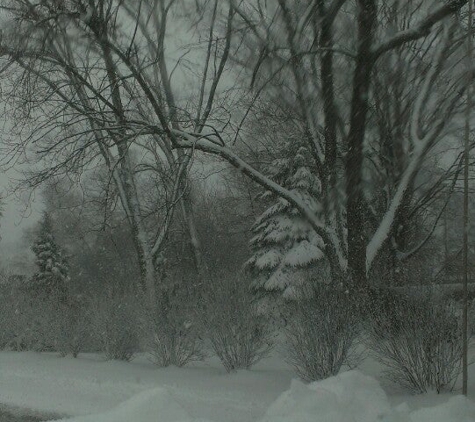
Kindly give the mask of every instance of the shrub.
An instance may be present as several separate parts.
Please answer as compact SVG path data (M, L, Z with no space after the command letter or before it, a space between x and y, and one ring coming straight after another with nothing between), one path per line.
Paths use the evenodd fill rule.
M204 359L203 344L198 325L193 322L192 308L195 304L191 291L176 285L174 289L161 290L154 310L147 309L143 316L142 333L144 348L150 355L153 362L160 367L166 367L172 365L181 367L191 362Z
M39 324L37 321L37 313L35 310L34 303L21 286L10 284L10 281L5 274L0 274L1 283L0 286L0 298L2 305L0 308L0 348L4 349L21 350L35 350L39 348L40 339Z
M11 285L7 283L0 287L0 299L4 304L0 309L0 348L6 348L16 350L53 351L59 351L63 356L70 353L75 357L81 351L87 341L88 333L87 319L83 304L76 298L69 297L66 301L53 296L34 294L28 289L29 285Z
M351 297L344 290L322 284L313 287L309 298L293 301L287 304L288 323L285 329L287 350L286 355L288 363L293 366L297 374L305 381L314 381L324 379L336 375L344 364L355 367L359 357L355 351L354 345L360 331L360 321L355 304Z
M64 356L71 354L74 358L84 349L88 342L89 334L88 320L84 306L77 298L70 297L66 300L60 300L54 297L38 297L34 298L27 294L19 302L17 309L17 326L19 335L14 341L16 348L41 352L47 351L51 352L55 351Z
M95 338L98 342L106 358L110 360L116 360L131 361L138 348L138 338L137 331L138 327L135 302L132 298L116 297L109 296L95 301L92 305L93 320L92 324Z
M385 374L392 381L414 393L422 393L432 390L439 392L452 388L461 370L462 348L462 333L461 320L454 305L433 295L427 296L411 296L399 293L381 291L380 296L374 302L369 323L368 336L369 344L377 359L387 367Z
M48 306L33 299L20 290L12 298L11 305L8 310L11 318L4 326L8 331L7 341L4 346L13 350L18 351L30 350L39 352L46 351L54 351L53 339L55 332L55 327L52 321L52 315Z
M56 314L53 322L55 327L55 338L54 340L55 346L62 356L70 354L76 358L80 352L87 350L90 343L91 320L88 317L88 305L81 297L71 297L67 303L59 304L56 310Z
M273 344L272 331L265 317L257 313L254 303L254 297L250 289L250 281L243 276L225 276L223 277L214 277L209 280L204 290L202 302L203 306L200 318L201 324L214 352L219 358L228 373L239 369L249 369L271 351Z
M3 286L0 286L0 300L2 304L0 307L0 349L8 348L16 337L16 323L18 319L17 314L16 316L17 305L16 301L12 294Z

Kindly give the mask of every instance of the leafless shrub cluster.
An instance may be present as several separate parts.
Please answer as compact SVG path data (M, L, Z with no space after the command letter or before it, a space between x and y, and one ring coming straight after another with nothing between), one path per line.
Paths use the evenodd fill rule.
M84 299L71 297L66 304L61 304L53 309L55 332L55 337L54 341L55 349L63 356L70 354L76 358L80 352L87 351L91 346L93 340L91 337L91 322L88 310L89 310L88 304Z
M343 290L322 284L314 287L312 297L289 303L287 307L288 317L288 323L285 329L287 346L286 350L287 360L294 368L297 374L305 381L315 381L337 375L343 365L355 366L359 359L354 347L360 331L360 321L354 299Z
M0 348L3 349L19 351L26 350L41 350L44 346L41 340L41 335L44 330L42 322L44 320L46 312L41 313L36 309L35 304L23 289L23 283L12 283L12 281L6 273L0 272L0 300L3 304L0 308ZM47 333L50 335L52 330Z
M214 353L218 356L226 371L230 372L240 369L249 369L256 363L268 355L273 346L273 333L265 317L257 312L254 302L255 298L250 290L250 281L244 276L233 276L228 275L219 277L211 277L204 288L203 301L203 311L200 318L204 333L209 340Z
M176 284L172 288L164 289L160 293L157 303L153 310L147 309L142 316L142 331L143 349L150 354L152 362L161 367L174 366L181 367L191 362L204 359L203 343L198 326L195 322L193 316L193 307L196 306L192 291Z
M130 361L138 349L137 320L135 305L131 298L117 298L109 297L98 300L92 304L93 324L94 335L102 351L107 359L116 360Z
M85 304L75 298L71 298L66 302L59 302L53 297L35 297L22 288L10 288L1 292L1 297L4 303L0 311L0 348L9 350L57 351L63 356L70 354L75 357L87 347L89 334L89 322L86 317Z
M28 329L28 319L20 305L20 301L11 294L2 291L1 299L3 304L0 308L0 349L24 350L28 346L26 340Z
M369 345L378 360L387 367L385 373L387 378L414 393L422 393L432 390L439 392L452 389L455 382L461 370L462 348L462 331L461 320L454 305L438 297L409 296L399 293L387 292L375 301L369 325L368 334Z

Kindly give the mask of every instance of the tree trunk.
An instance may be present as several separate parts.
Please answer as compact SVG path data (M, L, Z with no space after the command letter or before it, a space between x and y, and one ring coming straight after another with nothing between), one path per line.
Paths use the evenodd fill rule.
M346 165L347 220L348 234L348 271L351 282L356 289L367 289L366 257L367 236L365 232L365 207L362 183L363 149L365 135L369 90L372 67L371 49L376 21L377 8L374 0L360 0L358 3L360 8L358 16L358 49L353 78L353 89L351 106L350 129L348 139L348 147Z
M183 218L187 226L187 230L189 242L193 255L193 260L199 281L207 274L207 268L203 258L202 247L199 237L193 212L192 200L190 192L185 192L180 200L180 202Z
M325 149L325 156L323 170L324 173L322 183L324 207L327 221L337 219L338 209L337 186L336 188L337 175L336 171L337 167L336 163L337 159L337 114L334 95L334 81L333 54L332 50L333 46L332 21L328 21L328 12L323 1L319 5L319 12L322 23L320 38L320 45L324 50L321 60L321 81L323 102Z
M157 281L157 273L156 268L153 257L149 254L146 253L141 256L141 261L140 263L141 275L145 289L144 288L145 298L147 303L150 307L150 309L154 309L157 303L156 285Z

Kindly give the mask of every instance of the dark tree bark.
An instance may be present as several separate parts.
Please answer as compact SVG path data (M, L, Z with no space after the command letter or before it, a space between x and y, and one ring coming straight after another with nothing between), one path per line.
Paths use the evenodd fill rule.
M367 284L366 269L366 251L367 241L365 233L362 229L365 224L365 204L362 184L363 150L367 118L371 75L373 64L371 51L376 23L377 11L376 2L372 0L361 0L358 2L360 9L358 15L358 47L353 79L353 88L351 108L350 126L346 164L347 225L348 229L348 270L351 283L355 288L366 288Z

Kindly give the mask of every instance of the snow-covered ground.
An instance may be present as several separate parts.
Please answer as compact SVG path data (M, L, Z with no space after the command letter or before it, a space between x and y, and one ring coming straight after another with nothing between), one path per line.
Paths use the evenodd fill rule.
M61 358L54 354L0 352L0 404L60 415L72 422L190 422L206 421L217 422L351 422L475 422L475 403L456 394L409 396L383 383L384 389L376 378L381 369L368 359L359 371L349 371L324 381L307 385L295 379L292 371L277 355L265 360L250 371L227 374L217 361L213 359L184 368L157 368L142 356L129 363L104 361L99 355L82 355L79 359ZM475 368L471 367L471 398L475 397Z
M141 356L129 363L114 361L104 361L101 356L91 355L81 355L78 359L57 357L57 354L39 354L32 352L0 352L0 403L65 415L82 415L99 413L112 409L140 393L149 391L158 387L167 392L168 397L167 402L177 404L194 417L206 418L215 421L238 422L255 421L262 417L269 406L279 395L289 387L291 380L294 376L290 368L286 368L279 359L268 359L251 371L240 371L235 374L227 374L218 361L212 360L182 368L158 368ZM129 422L142 422L139 417ZM144 396L137 396L138 401L142 400Z

